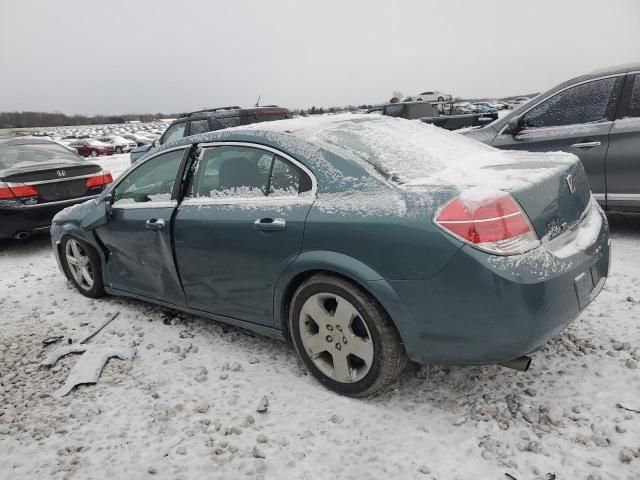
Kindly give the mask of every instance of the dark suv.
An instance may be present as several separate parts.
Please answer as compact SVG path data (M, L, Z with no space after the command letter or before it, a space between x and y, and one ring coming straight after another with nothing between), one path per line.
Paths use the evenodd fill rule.
M180 139L184 137L217 130L267 121L279 120L293 118L289 110L275 106L248 108L241 108L237 106L231 106L202 110L189 113L171 123L162 136L151 145L144 145L131 150L131 162L134 163L151 149L172 141Z
M508 115L484 127L464 132L467 136L501 149L539 151L555 151L562 150L576 154L580 159L587 173L594 196L606 209L640 212L640 63L599 70L564 82L521 106Z

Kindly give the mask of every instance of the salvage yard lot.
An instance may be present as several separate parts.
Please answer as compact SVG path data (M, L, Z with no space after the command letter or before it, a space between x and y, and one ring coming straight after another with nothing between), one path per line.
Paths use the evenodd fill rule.
M640 471L640 414L616 407L616 403L640 411L640 219L636 216L611 216L613 249L612 272L603 292L575 323L534 355L531 371L519 373L496 366L456 368L409 366L394 389L370 400L355 400L332 393L309 377L290 346L228 326L132 300L113 297L93 301L78 294L58 271L47 235L0 243L0 358L0 478L200 478L351 478L500 479L507 472L519 480L538 478L554 472L558 479L637 479ZM53 334L78 338L118 311L120 315L90 342L137 348L133 361L109 360L97 385L79 387L62 400L48 395L61 384L78 357L66 357L50 370L38 365L55 346L43 347L42 341ZM256 413L256 407L265 394L270 404L266 413ZM105 164L127 166L124 157L100 160Z

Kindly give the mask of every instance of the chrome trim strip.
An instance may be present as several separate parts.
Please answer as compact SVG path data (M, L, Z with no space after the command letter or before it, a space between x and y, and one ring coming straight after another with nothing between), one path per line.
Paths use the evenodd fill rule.
M577 143L570 145L570 147L575 148L589 148L598 146L602 145L600 141L592 141L594 142L589 142Z
M98 197L100 195L92 195L94 196L79 197L79 198L56 201L51 202L41 203L30 205L23 205L24 208L32 208L43 207L59 205L69 203L69 204L74 203L81 203Z
M519 211L513 213L502 216L485 219L473 220L475 219L463 220L455 220L448 221L446 220L440 221L437 223L444 224L455 224L474 223L478 223L489 222L493 221L500 220L523 214Z
M160 201L156 202L152 201L146 202L138 202L126 203L119 205L113 204L111 208L119 210L137 209L152 208L150 209L161 208L174 208L178 205L176 200L170 200L168 201Z
M608 75L603 76L589 79L569 85L548 96L541 99L518 115L523 116L531 110L549 99L554 97L559 94L567 90L576 86L608 78L620 77L621 76L625 76L630 72L623 72L625 73L620 73ZM591 122L589 123L575 124L571 125L552 127L539 127L542 128L555 128L572 126L579 125L600 124L600 122ZM497 135L503 134L505 129L508 128L508 121L500 130ZM537 129L534 130L538 131Z
M640 201L640 194L620 193L621 194L611 193L607 193L607 200L620 201Z
M72 177L59 178L55 179L38 181L28 182L14 182L18 184L32 186L36 185L55 183L83 179L90 178L98 175L102 173L102 171L96 172L91 174ZM13 181L8 183L14 183Z
M592 196L598 201L603 201L606 199L606 195L602 193L593 193Z
M181 202L181 206L197 206L220 205L247 204L249 203L264 204L274 204L274 206L293 205L304 205L313 203L315 197L308 195L299 195L297 196L277 196L235 197L218 198L200 197L190 197L186 198Z
M234 141L221 141L219 142L213 142L198 144L198 146L203 148L223 146L244 146L246 147L260 149L274 153L286 159L304 171L310 178L312 182L311 194L314 198L317 193L317 180L315 176L308 167L289 155L277 149L260 144L248 142Z

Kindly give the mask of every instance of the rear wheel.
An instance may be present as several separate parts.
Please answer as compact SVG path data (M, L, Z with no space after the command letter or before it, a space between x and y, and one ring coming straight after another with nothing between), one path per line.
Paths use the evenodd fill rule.
M294 294L290 309L289 328L296 351L312 374L329 388L339 393L356 397L364 397L374 395L395 381L405 366L407 359L399 336L383 308L366 292L344 279L323 274L314 276L304 282Z
M91 155L92 157L96 157L98 154L96 150L91 150L90 156Z
M91 298L98 298L104 295L104 291L100 260L94 249L89 245L82 241L67 236L62 243L62 260L65 268L75 288L82 294Z
M121 154L122 152L122 147L116 147L116 153Z

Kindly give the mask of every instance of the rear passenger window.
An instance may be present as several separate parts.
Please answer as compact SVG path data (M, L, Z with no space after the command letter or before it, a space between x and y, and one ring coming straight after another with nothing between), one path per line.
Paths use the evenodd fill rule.
M207 119L203 119L205 120L195 120L191 122L189 135L194 135L202 133L205 133L209 131L209 124Z
M629 99L629 103L625 117L640 117L640 74L636 74L634 77L633 84L631 91L631 95Z
M606 120L608 107L617 77L612 77L582 84L572 87L551 97L529 111L524 116L524 125L531 128L559 126L588 123Z
M245 198L272 196L276 197L295 196L302 192L311 190L311 181L307 175L295 166L271 152L255 148L239 146L222 146L205 149L202 154L195 171L187 196L193 198L226 198L230 197Z

